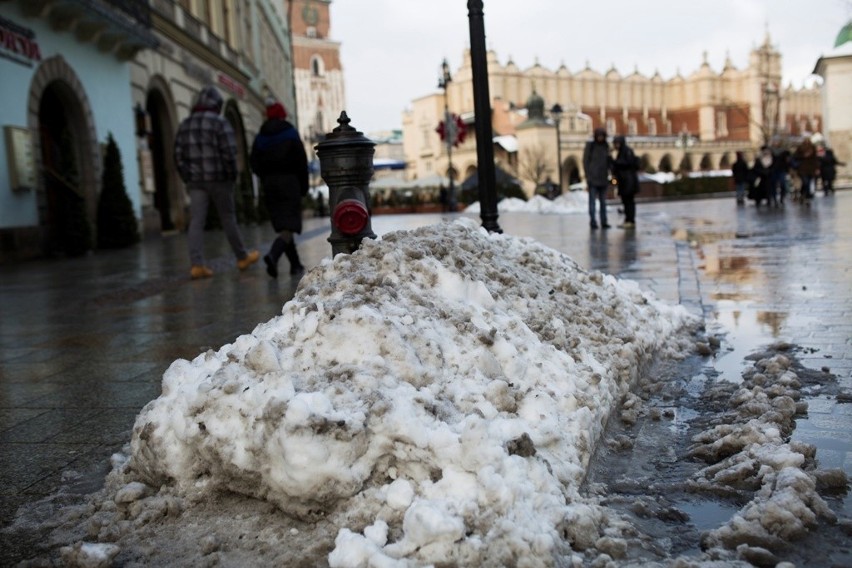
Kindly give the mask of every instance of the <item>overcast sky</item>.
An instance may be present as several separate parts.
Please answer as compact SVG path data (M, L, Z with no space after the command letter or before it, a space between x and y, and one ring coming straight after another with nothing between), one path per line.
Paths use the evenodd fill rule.
M614 64L623 75L637 67L642 74L651 75L657 68L665 79L672 77L678 69L686 76L698 68L706 50L711 68L719 71L728 52L736 68L746 67L751 48L763 42L767 26L773 42L781 51L784 80L800 87L807 79L820 55L830 50L841 27L852 17L852 0L605 0L576 2L565 0L484 0L487 48L494 50L502 64L510 57L524 70L537 61L554 71L563 61L573 73L583 68L587 60L593 69L604 72ZM464 49L470 45L466 0L334 0L331 5L331 38L340 42L346 83L346 109L355 127L364 132L401 128L401 114L413 99L438 91L437 84L441 60L446 57L454 72L460 65Z

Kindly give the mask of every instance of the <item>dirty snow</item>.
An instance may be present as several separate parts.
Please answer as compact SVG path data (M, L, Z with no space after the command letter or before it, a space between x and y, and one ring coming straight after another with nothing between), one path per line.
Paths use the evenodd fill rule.
M583 514L573 504L592 450L612 410L650 357L661 352L672 357L686 350L680 332L693 321L684 308L666 306L638 289L637 284L582 270L568 257L531 240L488 234L468 219L409 232L389 233L380 241L365 241L358 254L330 259L304 277L296 297L284 307L283 314L214 352L175 362L164 375L162 395L143 409L134 429L129 469L150 486L172 484L189 497L225 489L272 502L285 512L308 522L358 503L360 524L341 527L329 561L332 566L356 566L397 561L497 564L519 557L543 563L570 552L562 524Z
M698 491L721 486L755 491L754 498L724 525L705 534L701 543L707 548L738 549L742 556L748 548L758 548L769 552L783 548L786 542L803 537L809 529L816 528L819 517L830 523L836 522L836 516L817 492L817 482L825 475L818 472L814 463L815 449L811 445L789 440L795 416L806 412L807 404L800 401L800 382L787 356L779 354L759 361L744 374L743 382L730 396L728 405L730 409L723 423L706 430L694 438L693 455L712 464L697 473L692 481ZM842 470L834 470L829 474L843 479L834 489L845 489L848 480Z

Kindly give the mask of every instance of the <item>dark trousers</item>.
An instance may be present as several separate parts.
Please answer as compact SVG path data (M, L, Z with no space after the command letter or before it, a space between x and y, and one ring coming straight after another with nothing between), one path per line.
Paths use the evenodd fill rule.
M623 205L625 216L625 223L635 223L635 213L636 209L635 202L635 195L631 194L632 195L625 195L621 197Z

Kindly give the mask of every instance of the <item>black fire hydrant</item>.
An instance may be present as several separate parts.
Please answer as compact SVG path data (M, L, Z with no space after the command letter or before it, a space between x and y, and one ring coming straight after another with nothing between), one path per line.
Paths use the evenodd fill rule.
M315 147L320 163L320 175L329 187L329 205L331 213L331 234L328 240L331 244L333 256L342 253L350 254L357 250L364 238L377 238L371 228L371 211L368 185L373 175L373 160L375 143L349 125L350 120L344 110L337 121L339 125L324 140Z

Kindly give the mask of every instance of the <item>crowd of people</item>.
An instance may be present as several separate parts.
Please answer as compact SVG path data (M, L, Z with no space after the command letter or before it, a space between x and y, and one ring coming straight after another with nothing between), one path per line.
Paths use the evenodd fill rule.
M737 152L735 161L732 168L737 204L744 205L747 199L753 200L758 207L765 202L767 206L779 207L783 205L787 199L807 204L815 197L819 185L826 196L833 193L838 166L845 166L844 162L839 161L830 147L816 146L810 138L805 138L791 151L783 147L780 141L762 147L750 167L743 152Z

